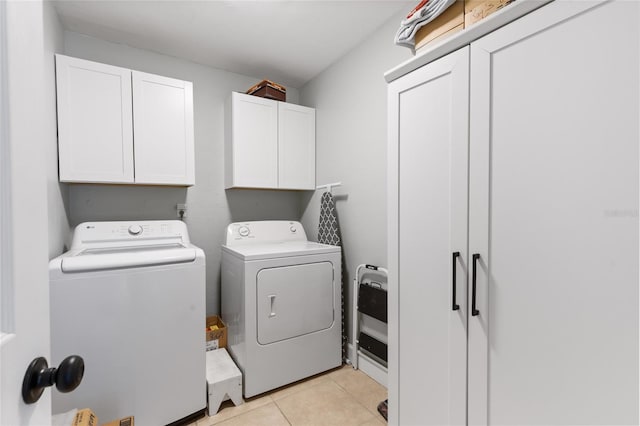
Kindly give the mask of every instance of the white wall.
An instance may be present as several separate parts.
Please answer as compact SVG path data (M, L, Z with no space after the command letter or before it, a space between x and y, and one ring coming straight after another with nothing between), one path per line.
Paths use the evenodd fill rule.
M346 303L349 334L351 329L350 319L351 283L357 265L364 263L387 267L386 180L386 150L387 126L386 83L383 77L384 72L410 57L410 50L393 44L394 35L404 14L400 14L391 19L366 41L320 74L300 90L301 103L316 108L317 125L317 184L341 181L342 186L332 190L337 199L337 209L342 236L345 261L343 265L344 275L343 285L350 285ZM320 191L302 196L302 222L309 235L316 238L319 214Z
M221 246L226 225L235 221L278 219L299 220L299 193L290 191L224 190L224 101L232 91L244 91L261 79L227 72L180 59L120 44L112 43L71 32L64 32L65 51L67 55L194 82L194 125L196 165L196 185L190 188L105 185L69 185L69 204L70 220L72 227L84 221L117 220L177 219L175 204L187 202L187 223L192 242L205 250L207 267L207 314L219 313ZM287 87L287 100L295 103L298 99L298 90Z
M64 52L64 32L52 3L46 0L43 4L44 67L44 92L42 100L45 107L45 129L44 136L47 186L48 224L48 248L49 260L64 252L65 244L70 231L68 216L64 206L68 204L68 189L67 185L59 183L58 177L56 103L55 68L55 53Z

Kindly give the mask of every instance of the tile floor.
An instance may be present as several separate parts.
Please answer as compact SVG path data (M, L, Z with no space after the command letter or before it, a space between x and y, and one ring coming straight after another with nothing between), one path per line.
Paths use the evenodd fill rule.
M225 401L216 415L202 418L189 426L208 426L212 425L229 426L286 426L290 425L327 426L383 426L387 423L377 411L377 404L387 398L387 390L364 373L347 365L253 398L246 399L244 404L235 407L231 401Z

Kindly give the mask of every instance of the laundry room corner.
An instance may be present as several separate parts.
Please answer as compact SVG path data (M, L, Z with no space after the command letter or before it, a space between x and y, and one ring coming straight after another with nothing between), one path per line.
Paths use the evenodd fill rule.
M387 250L386 172L387 108L387 87L383 75L386 70L410 57L409 51L397 48L392 42L398 23L406 14L400 13L389 20L373 33L370 38L349 52L300 89L301 103L316 107L317 121L317 185L341 181L341 186L332 188L341 233L344 260L343 271L343 285L347 290L345 305L346 309L347 335L351 337L351 284L357 267L361 264L374 264L386 268ZM316 240L320 213L320 200L324 191L318 190L313 193L304 193L300 199L301 221L310 238Z
M640 298L640 151L640 0L180 0L0 0L0 426L168 426L258 425L283 426L640 424Z
M224 190L224 102L232 91L244 91L257 82L256 78L225 71L166 55L69 31L64 31L64 54L72 56L191 81L194 87L195 185L190 187L74 184L68 185L70 221L72 227L84 221L178 219L177 204L187 204L185 220L193 243L204 250L206 258L207 296L207 315L220 314L220 275L221 247L226 226L233 221L268 219L299 219L299 193L292 191ZM288 88L287 95L292 102L298 102L298 91L294 88Z

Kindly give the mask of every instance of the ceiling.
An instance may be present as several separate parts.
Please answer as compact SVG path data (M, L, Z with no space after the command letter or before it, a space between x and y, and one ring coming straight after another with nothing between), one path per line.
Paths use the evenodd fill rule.
M312 0L249 1L241 0L184 0L178 1L156 0L121 1L111 0L54 0L55 7L65 29L106 40L181 58L229 71L259 78L267 78L289 87L299 88L366 38L397 13L410 10L418 1L382 0L346 0L334 1ZM389 43L393 44L393 34L389 34Z

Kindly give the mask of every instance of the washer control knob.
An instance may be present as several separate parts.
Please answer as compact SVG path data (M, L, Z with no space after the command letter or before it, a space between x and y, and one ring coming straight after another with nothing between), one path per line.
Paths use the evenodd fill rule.
M238 232L240 236L245 237L247 237L250 233L250 232L249 228L245 226L242 226L238 228Z
M140 225L131 225L128 229L129 234L134 235L138 235L142 233L143 229Z
M290 225L290 230L292 233L296 233L297 232L297 228L296 227L292 225L291 227Z

